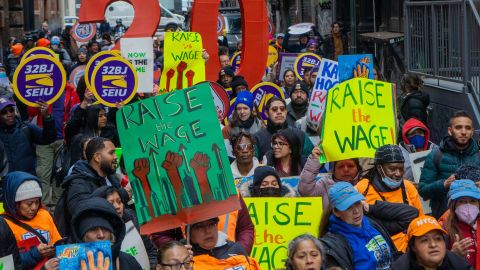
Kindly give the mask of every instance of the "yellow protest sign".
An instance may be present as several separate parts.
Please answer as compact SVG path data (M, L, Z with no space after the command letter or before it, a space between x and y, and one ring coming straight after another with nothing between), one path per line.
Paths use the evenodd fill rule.
M273 46L269 46L268 49L267 67L276 63L278 59L278 53L277 49Z
M164 42L164 64L161 78L159 91L163 93L185 88L190 87L200 82L205 81L205 62L202 56L203 50L201 34L194 32L166 32Z
M263 270L269 270L284 268L287 256L289 242L297 236L306 233L318 236L318 231L322 214L322 197L316 197L275 198L248 198L244 197L245 202L255 228L255 239L253 248L251 253L251 257L255 258Z
M377 81L361 78L356 78L339 84L328 91L326 107L322 133L323 140L322 145L324 154L320 158L320 163L360 157L366 157L373 158L377 148L386 144L396 144L396 126L395 99L393 91L392 84L385 82Z

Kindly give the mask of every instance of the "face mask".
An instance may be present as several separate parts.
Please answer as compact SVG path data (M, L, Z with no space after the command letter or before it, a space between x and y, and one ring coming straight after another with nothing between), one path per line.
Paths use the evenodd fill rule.
M425 144L425 137L421 135L415 135L408 138L411 144L417 149L423 148Z
M459 220L467 224L473 224L477 218L477 217L479 213L479 209L477 206L470 204L465 204L458 206L455 210L455 212Z
M0 79L3 78L7 78L6 72L0 71Z
M401 180L397 181L392 179L392 178L386 176L385 171L384 173L383 167L380 166L383 175L382 180L385 185L391 189L396 189L400 186L402 182Z
M281 189L279 188L272 187L269 187L265 188L259 188L258 193L258 197L281 197Z

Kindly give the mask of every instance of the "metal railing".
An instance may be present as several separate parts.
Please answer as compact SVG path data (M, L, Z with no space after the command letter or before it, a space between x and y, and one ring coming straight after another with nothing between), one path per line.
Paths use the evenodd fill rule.
M474 92L478 101L480 96L480 18L477 8L480 1L466 0L454 0L450 1L432 1L412 2L406 1L404 5L405 23L405 50L406 64L408 71L429 77L462 83L465 90L470 89Z

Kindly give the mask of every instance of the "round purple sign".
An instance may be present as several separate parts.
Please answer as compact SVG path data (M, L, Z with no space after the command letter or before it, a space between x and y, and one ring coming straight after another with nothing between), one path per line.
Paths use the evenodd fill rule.
M23 61L27 58L31 56L38 55L44 55L53 57L57 58L58 56L55 52L48 48L44 47L35 47L29 50L22 56L21 61Z
M138 85L138 77L132 64L128 61L121 57L109 57L109 58L102 60L95 68L93 72L91 84L93 87L90 89L99 102L107 106L114 107L119 103L128 103L135 95Z
M57 59L50 56L42 55L34 55L22 61L15 71L13 79L13 88L16 95L24 104L35 107L38 107L37 102L41 101L50 104L52 103L61 96L66 84L66 74L62 64Z
M299 55L295 61L294 66L294 71L296 75L296 77L300 80L304 80L304 72L305 68L309 67L312 68L320 66L321 61L321 57L316 54L312 53L304 53L300 55Z
M282 89L277 85L273 83L269 82L264 82L256 85L250 90L254 98L253 104L257 107L259 114L263 120L267 120L268 118L264 109L266 103L271 97L276 96L282 99L285 99ZM230 116L233 112L234 108L235 109L233 105L236 99L233 99L230 107L228 115Z
M114 50L115 51L104 51L97 53L93 56L90 59L86 66L85 73L84 71L85 80L87 88L91 89L90 80L92 78L93 72L95 68L101 61L110 57L120 56L120 54L118 51Z

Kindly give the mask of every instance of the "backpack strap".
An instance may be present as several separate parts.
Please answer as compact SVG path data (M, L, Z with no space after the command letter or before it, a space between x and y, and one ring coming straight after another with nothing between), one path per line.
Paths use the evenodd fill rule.
M22 222L17 219L5 214L0 214L0 216L7 220L8 220L15 224L32 233L37 236L42 243L47 244L48 244L48 242L43 235L42 235L37 231L34 229L29 225Z
M435 152L433 160L434 162L435 167L437 172L440 171L440 162L442 158L443 154L443 152L439 149L438 148Z

